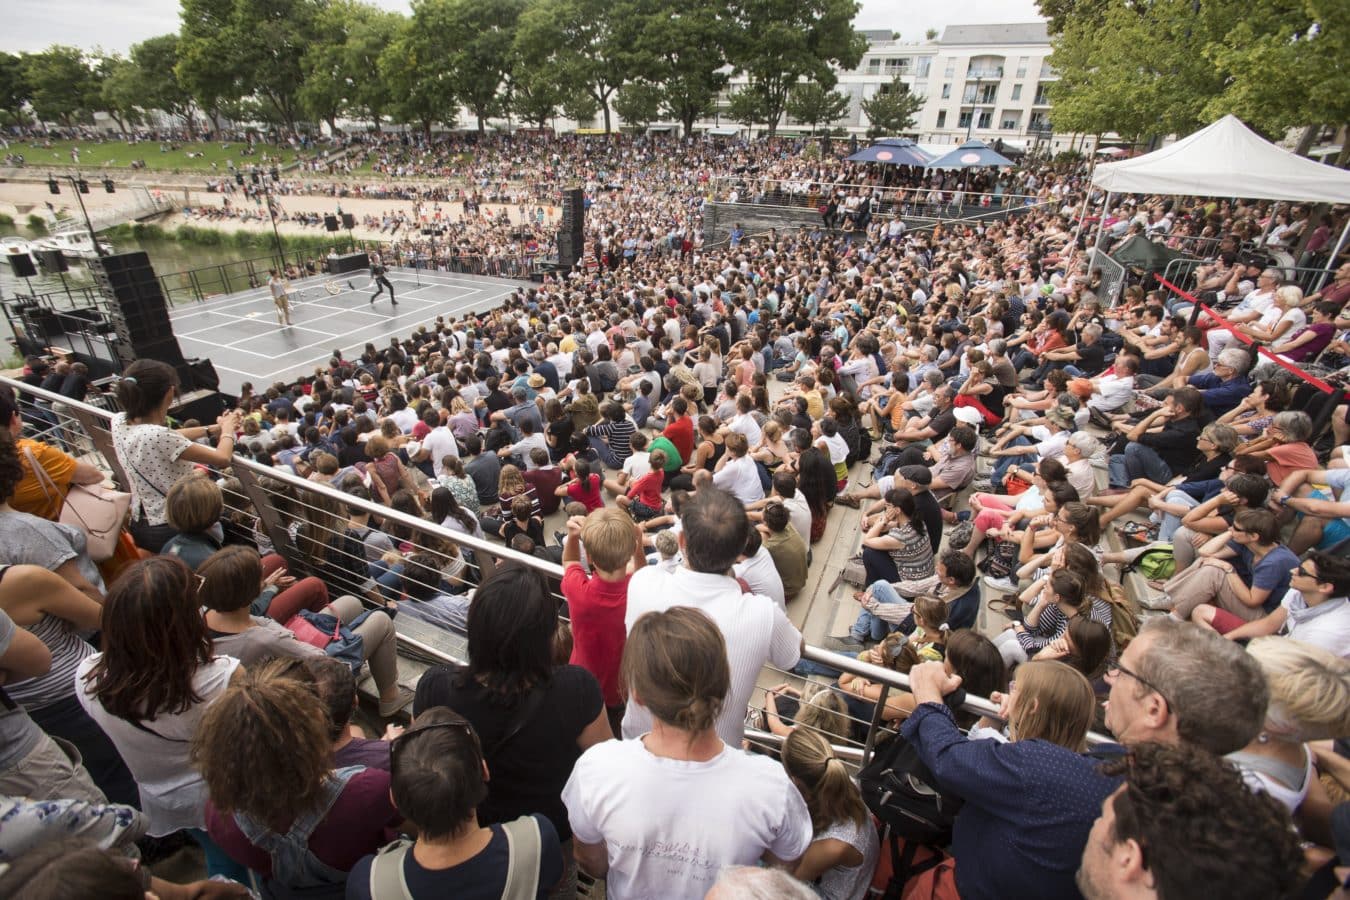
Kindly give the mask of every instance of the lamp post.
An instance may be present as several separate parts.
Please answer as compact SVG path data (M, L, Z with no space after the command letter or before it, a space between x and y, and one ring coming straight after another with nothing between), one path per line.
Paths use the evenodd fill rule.
M64 174L60 177L69 182L75 195L92 242L94 251L97 256L102 257L106 254L100 244L81 195L89 192L89 182L82 176ZM60 194L60 187L54 174L49 173L47 184L51 194ZM108 193L114 193L116 189L113 182L110 178L104 177L101 182Z
M285 267L285 255L276 220L273 196L270 189L271 183L279 179L279 173L275 166L267 172L260 173L255 170L251 172L252 178L255 185L260 185L263 191L272 227L279 267L284 273ZM236 172L236 183L242 186L244 182L244 176L242 172Z

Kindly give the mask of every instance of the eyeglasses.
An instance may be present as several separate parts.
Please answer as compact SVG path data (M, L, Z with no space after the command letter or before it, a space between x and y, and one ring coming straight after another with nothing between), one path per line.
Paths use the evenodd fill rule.
M1146 680L1117 661L1109 666L1105 671L1104 675L1106 679L1114 681L1119 675L1124 674L1156 693L1170 706L1170 701L1166 693L1157 686Z
M424 733L439 729L462 729L470 738L477 751L481 755L481 747L475 730L470 722L462 717L452 714L452 718L448 721L432 723L423 725L416 725L393 740L390 745L391 758L402 746L406 746L407 740Z
M199 592L203 590L206 582L205 577L194 573L193 577L195 581L196 590Z
M1302 563L1291 574L1315 580L1319 580L1319 575L1315 572L1311 572L1306 569L1306 563Z

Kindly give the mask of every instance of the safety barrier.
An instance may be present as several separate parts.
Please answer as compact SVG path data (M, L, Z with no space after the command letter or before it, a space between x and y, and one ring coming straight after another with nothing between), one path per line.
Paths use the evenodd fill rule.
M392 507L365 500L324 483L306 480L281 467L270 467L236 455L222 484L226 516L235 526L251 533L262 551L280 553L294 575L318 572L311 549L331 536L345 534L349 517L369 514L382 520L381 530L394 537L401 552L426 554L443 563L442 580L471 585L504 564L525 566L541 573L556 593L563 573L561 565L431 522L417 514L415 497L394 495ZM17 393L27 435L49 441L106 472L125 490L129 482L114 452L109 429L113 413L92 404L79 402L0 376L0 383ZM832 735L840 756L853 763L864 763L881 735L888 733L881 718L891 691L909 691L908 675L809 645L802 658L868 679L882 688L870 720L846 717L862 736ZM395 618L402 668L431 663L460 663L467 659L467 635L415 617L409 610L414 601L404 600ZM401 592L395 564L371 567L365 555L350 555L341 561L350 565L350 591L372 607ZM968 695L959 708L972 714L999 719L999 707L988 699ZM760 684L784 682L801 687L819 687L789 673L767 668ZM769 749L782 739L757 727L749 727L746 738ZM765 713L762 690L757 691L746 714ZM1093 744L1111 740L1103 735L1090 734Z

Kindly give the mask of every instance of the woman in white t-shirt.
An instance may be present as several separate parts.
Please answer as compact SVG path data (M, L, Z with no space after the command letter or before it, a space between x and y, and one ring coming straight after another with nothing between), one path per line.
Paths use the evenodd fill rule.
M208 873L246 881L246 871L228 858L204 833L207 787L190 760L189 743L206 708L224 692L240 663L233 657L213 655L207 628L199 609L196 578L180 559L162 556L140 561L129 567L114 584L105 601L102 618L102 651L85 658L76 669L75 680L79 703L111 739L140 787L141 810L149 820L148 835L159 837L185 828L204 849Z
M806 804L781 767L767 757L750 755L721 741L714 727L731 684L726 644L719 629L703 612L686 606L639 617L627 639L620 674L630 703L644 706L652 716L652 730L634 741L603 741L582 754L562 793L572 827L575 855L581 867L596 877L607 877L607 894L615 900L640 897L698 900L708 892L722 867L760 862L793 868L810 845L813 829Z
M800 726L787 735L782 750L783 767L805 799L811 816L814 838L806 853L798 863L793 874L802 881L817 882L817 892L827 900L862 900L868 891L879 853L879 837L860 792L842 761L835 756L828 740L820 732Z
M180 385L176 371L170 366L157 360L139 359L130 365L116 387L116 395L123 411L113 416L111 430L115 453L131 485L132 501L130 530L138 546L156 554L177 531L167 524L166 497L174 483L193 472L196 464L227 467L232 461L235 438L241 419L237 411L222 413L214 425L172 430L166 424L169 409L178 397ZM218 442L215 448L195 442L218 434Z

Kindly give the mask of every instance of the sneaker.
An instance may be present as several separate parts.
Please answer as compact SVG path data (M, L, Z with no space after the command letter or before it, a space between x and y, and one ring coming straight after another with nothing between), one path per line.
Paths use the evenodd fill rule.
M860 508L860 500L856 495L847 492L836 495L835 502L848 507L856 509Z
M973 479L970 485L971 491L977 493L992 493L994 487L992 479L987 477Z
M394 306L400 305L396 301L391 298L391 305Z
M823 643L824 649L842 653L857 653L866 649L866 643L851 634L841 636L828 636Z
M1002 594L1013 593L1017 592L1018 585L1009 577L996 578L991 576L986 576L982 579L985 586Z

